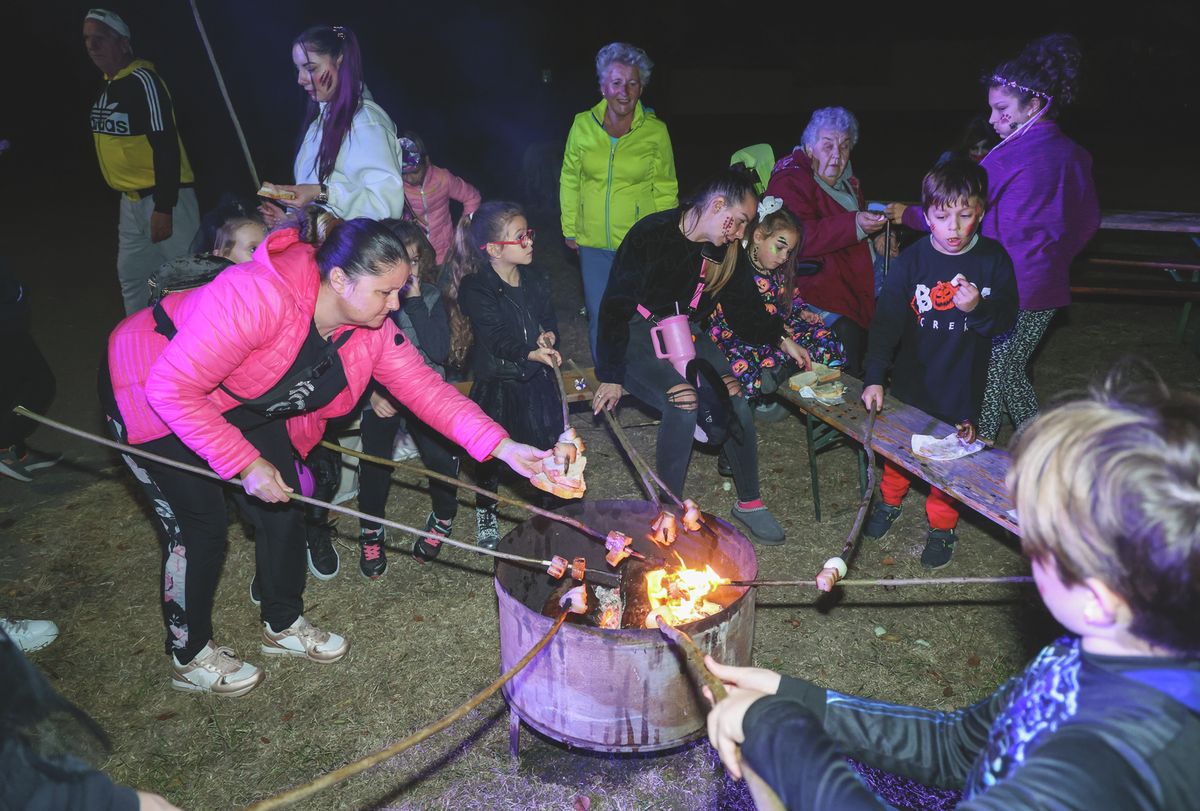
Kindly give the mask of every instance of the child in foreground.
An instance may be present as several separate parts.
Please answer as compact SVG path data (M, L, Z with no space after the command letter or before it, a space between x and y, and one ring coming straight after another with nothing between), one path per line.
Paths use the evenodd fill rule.
M1022 545L1044 604L1069 634L1046 648L1022 672L978 704L947 713L848 696L764 669L727 667L708 659L709 668L730 686L729 695L708 714L708 736L733 776L742 776L736 751L779 795L789 809L858 809L890 807L855 776L844 755L925 784L962 789L960 809L1194 809L1200 786L1200 583L1200 397L1171 392L1158 380L1132 387L1115 374L1089 398L1045 412L1018 437L1008 480L1022 522Z
M877 304L866 356L862 401L869 411L883 408L883 383L892 370L892 396L954 426L965 421L977 423L986 385L992 337L1010 330L1017 317L1018 297L1012 262L999 243L977 233L987 196L987 174L973 161L958 159L940 163L923 178L922 205L931 235L907 248L892 264ZM927 568L940 569L949 563L955 547L958 510L953 498L932 486L924 508L930 527L920 562ZM911 477L902 468L885 460L880 485L881 501L875 505L862 531L867 538L881 539L901 513L901 503L911 484Z

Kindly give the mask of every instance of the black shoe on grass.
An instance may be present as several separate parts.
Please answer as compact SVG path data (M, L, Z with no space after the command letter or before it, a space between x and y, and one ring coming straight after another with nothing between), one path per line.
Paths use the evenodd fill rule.
M864 537L877 540L885 536L902 512L902 507L889 505L881 501L873 506L863 527L862 532Z
M945 530L931 529L928 534L925 546L921 556L921 564L928 569L935 570L943 568L950 563L955 547L957 538L954 530Z

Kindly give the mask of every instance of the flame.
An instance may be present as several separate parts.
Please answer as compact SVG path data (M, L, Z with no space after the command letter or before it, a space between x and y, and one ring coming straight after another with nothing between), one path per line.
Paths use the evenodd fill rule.
M721 577L707 564L703 570L682 567L683 560L679 558L681 566L651 570L646 574L647 596L652 609L646 620L646 627L655 628L655 614L660 615L673 626L698 620L722 610L723 606L706 599L708 594L729 580Z
M619 629L621 626L621 611L619 606L608 606L602 610L599 622L599 627L607 629Z

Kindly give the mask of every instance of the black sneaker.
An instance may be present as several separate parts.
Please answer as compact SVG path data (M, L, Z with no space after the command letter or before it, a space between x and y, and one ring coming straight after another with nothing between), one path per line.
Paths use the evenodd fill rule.
M497 516L495 512L489 509L476 508L477 520L477 545L492 550L497 549L500 539Z
M441 546L440 542L424 537L416 537L412 552L413 556L421 563L433 560L438 556ZM436 518L435 514L431 512L428 517L425 527L425 531L446 537L450 536L452 529L452 521L442 521Z
M387 566L386 553L383 545L387 535L382 528L373 532L366 529L360 530L360 571L363 576L372 580L378 579L385 573Z
M951 561L957 538L954 530L945 530L931 529L928 534L925 546L921 556L922 567L933 570L945 568Z
M730 478L733 476L733 471L731 466L727 460L723 449L717 456L717 471L720 476Z
M256 573L252 579L249 590L251 602L256 606L261 606L261 592L260 590L258 574Z
M306 524L307 559L309 571L317 580L328 581L340 572L340 556L333 543L336 521L329 521L316 524Z
M864 537L878 540L885 536L902 512L902 507L889 505L881 501L873 506L863 527L862 533Z

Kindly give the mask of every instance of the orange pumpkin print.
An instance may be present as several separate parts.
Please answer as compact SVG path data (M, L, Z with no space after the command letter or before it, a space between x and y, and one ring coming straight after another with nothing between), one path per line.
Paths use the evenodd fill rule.
M955 306L953 300L955 294L957 290L955 286L948 282L941 281L936 284L930 292L930 296L934 310L942 311L950 309Z

